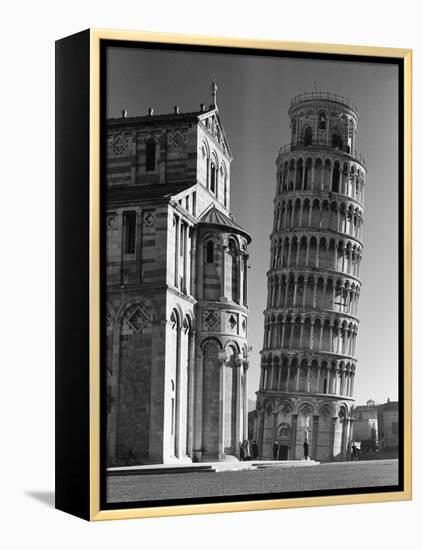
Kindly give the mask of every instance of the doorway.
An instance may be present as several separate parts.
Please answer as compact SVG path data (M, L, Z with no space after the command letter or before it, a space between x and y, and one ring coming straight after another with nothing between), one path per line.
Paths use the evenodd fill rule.
M289 447L286 445L280 445L279 447L278 460L288 460L288 453Z

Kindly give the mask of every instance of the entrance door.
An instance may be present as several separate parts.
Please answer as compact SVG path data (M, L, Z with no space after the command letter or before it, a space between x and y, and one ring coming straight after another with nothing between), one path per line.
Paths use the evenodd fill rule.
M289 447L285 445L280 445L279 448L279 460L288 460L288 451Z

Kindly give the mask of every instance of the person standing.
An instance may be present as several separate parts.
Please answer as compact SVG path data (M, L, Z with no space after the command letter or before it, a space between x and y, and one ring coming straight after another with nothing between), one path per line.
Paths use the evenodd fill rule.
M309 460L309 444L307 439L306 438L303 444L304 454L304 456L305 460Z
M272 450L272 454L273 460L277 460L278 458L279 446L278 441L274 441L273 443Z
M259 457L259 451L258 446L255 440L252 440L251 445L251 456L253 460L257 460Z
M244 461L245 460L244 445L243 443L239 443L240 450L239 451L239 455L240 461Z

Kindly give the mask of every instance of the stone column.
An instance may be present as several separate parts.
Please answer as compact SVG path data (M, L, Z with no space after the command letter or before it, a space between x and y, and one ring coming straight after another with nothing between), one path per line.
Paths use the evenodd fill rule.
M303 346L303 336L304 326L304 322L302 319L300 322L301 326L300 331L300 339L299 346L301 350Z
M341 446L341 459L344 460L346 459L347 451L347 435L348 423L348 419L344 418L342 424Z
M277 427L278 415L278 411L273 411L273 440L276 440L277 438Z
M191 256L190 279L190 294L194 296L196 295L196 231L192 228L190 229L191 237Z
M223 245L221 248L222 259L221 260L221 275L220 296L220 301L226 301L226 252L227 246Z
M224 423L225 411L224 407L225 391L225 362L227 358L225 351L218 353L219 373L220 377L219 382L219 415L218 438L218 457L220 460L224 458Z
M338 376L338 368L336 365L334 368L333 379L334 377L333 394L337 394L337 390Z
M323 333L324 333L324 324L321 320L319 342L319 351L322 351Z
M331 440L330 445L331 453L330 451L331 457L331 461L334 457L334 451L335 433L336 425L338 418L336 417L332 417L331 421L331 431L330 438Z
M327 363L327 393L330 394L332 393L331 382L331 365L330 367Z
M297 428L297 421L298 415L296 414L292 414L292 437L291 441L292 445L291 454L291 459L294 460L296 459L296 448Z
M310 349L313 350L313 346L314 332L314 326L315 322L314 319L311 319L311 323L310 338Z
M318 393L320 393L319 389L320 387L320 381L321 365L318 364L317 369L317 374L316 391Z
M283 319L282 323L282 327L281 342L280 347L283 348L284 346L285 327L285 322Z
M204 287L203 274L204 259L204 245L200 241L198 249L198 258L199 260L197 265L198 273L196 288L197 299L198 301L202 300L203 296L203 285Z
M202 418L203 396L203 355L202 350L198 347L196 351L196 370L194 384L195 384L194 407L195 413L193 419L194 423L193 446L193 454L195 459L201 460L202 456Z
M244 267L243 288L243 305L248 308L248 263L249 257L246 253L244 256Z
M235 456L239 457L239 449L240 439L242 435L241 426L243 420L243 416L241 413L241 405L244 397L241 393L241 372L242 362L243 362L241 358L237 358L235 361L234 373L236 378L236 411L234 439L234 452Z
M285 267L290 267L291 265L291 253L292 243L290 238L289 242L288 247L287 266Z
M291 370L291 366L289 365L288 364L287 372L286 389L286 391L289 391L290 379Z
M187 453L192 459L193 451L193 439L194 427L193 423L194 415L194 395L195 373L195 344L196 338L195 331L191 331L189 335L189 348L188 381L188 400L187 423Z
M263 389L264 379L264 366L262 363L261 365L260 380L259 385L259 389L261 390Z
M314 415L313 418L312 437L311 454L311 458L316 461L317 443L318 433L319 419L319 415Z
M243 433L242 440L248 440L248 371L249 365L248 361L243 361L243 372L244 376L243 379Z
M175 220L176 220L175 241L175 285L178 289L179 287L179 263L180 257L179 259L180 254L179 250L180 244L180 225L181 225L179 217L176 217Z
M260 410L258 414L258 423L259 427L258 432L258 449L259 457L262 461L263 456L263 452L264 430L264 422L265 414L264 410Z
M238 304L242 304L243 302L243 283L242 278L243 274L241 266L241 254L239 251L236 256L236 262L237 282L236 280L237 291L236 300Z
M273 389L274 375L274 362L272 359L270 362L270 370L271 374L269 384L269 388L267 388L271 390Z

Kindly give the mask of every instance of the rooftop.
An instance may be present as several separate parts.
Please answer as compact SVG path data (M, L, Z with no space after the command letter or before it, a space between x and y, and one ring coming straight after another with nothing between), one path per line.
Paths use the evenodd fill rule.
M248 242L251 242L251 237L242 227L237 224L232 216L230 217L224 214L224 213L217 209L213 202L212 205L200 216L199 223L223 226L240 233L244 235L248 240Z
M291 101L289 110L301 103L307 101L313 101L317 100L330 101L343 105L351 109L355 112L358 118L358 111L355 105L348 99L340 95L328 92L323 92L316 91L312 92L308 92L296 95Z
M186 183L158 184L136 185L120 185L112 186L107 189L107 198L112 202L127 201L164 200L168 200L179 193L192 187L197 184L190 182Z

